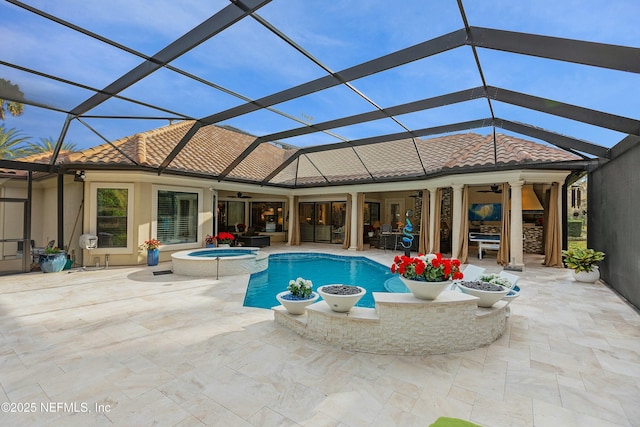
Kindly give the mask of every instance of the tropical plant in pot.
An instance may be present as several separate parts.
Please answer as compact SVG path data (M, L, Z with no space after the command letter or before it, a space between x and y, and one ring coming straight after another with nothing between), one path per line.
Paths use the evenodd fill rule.
M599 279L600 275L597 263L605 259L605 253L588 248L573 248L562 251L563 259L565 265L573 270L573 278L578 281L592 283Z
M433 254L420 254L415 257L406 256L404 255L395 257L394 262L391 266L391 272L399 274L402 281L405 285L413 294L416 298L429 300L434 299L445 289L451 285L452 280L462 280L463 274L460 270L460 261L455 258L445 258L439 253Z
M44 254L39 255L39 263L41 271L45 273L54 272L58 272L63 270L66 264L67 259L66 254L57 247L48 247L44 249Z
M161 242L157 239L152 238L152 239L147 240L141 245L143 249L147 249L147 266L154 266L158 264L159 260L159 253L158 249L161 245Z
M304 313L307 306L316 301L319 297L317 293L313 292L313 284L311 280L309 280L299 277L297 279L289 281L288 287L286 291L281 292L276 295L276 299L281 303L290 314L300 315Z
M212 247L215 245L216 241L216 237L211 235L207 234L204 240L206 247Z

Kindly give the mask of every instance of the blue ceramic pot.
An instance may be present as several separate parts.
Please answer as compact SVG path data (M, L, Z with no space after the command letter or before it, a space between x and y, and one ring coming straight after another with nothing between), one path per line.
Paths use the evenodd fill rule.
M43 254L39 255L39 262L41 270L45 273L56 272L62 271L66 264L67 260L66 254L63 252L58 253L50 254Z
M157 249L149 249L147 253L148 262L148 266L155 266L158 264L159 258L159 250Z

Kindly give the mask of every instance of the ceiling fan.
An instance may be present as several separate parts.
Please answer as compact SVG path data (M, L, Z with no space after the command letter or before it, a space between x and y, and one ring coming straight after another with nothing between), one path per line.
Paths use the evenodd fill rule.
M238 192L236 196L229 196L232 198L252 198L252 196L243 195L243 193L242 192Z
M494 184L490 186L490 190L478 190L478 192L488 193L492 193L501 194L502 192L502 190L499 185L495 184Z

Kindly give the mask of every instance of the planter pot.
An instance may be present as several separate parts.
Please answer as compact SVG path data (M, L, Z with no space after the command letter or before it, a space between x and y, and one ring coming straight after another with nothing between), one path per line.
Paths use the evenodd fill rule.
M219 243L217 246L217 247L222 248L229 248L230 246L230 244L226 243Z
M492 306L498 301L504 299L511 291L511 289L504 287L500 286L501 290L499 291L493 291L481 290L467 287L463 284L466 282L456 282L457 285L462 292L479 298L478 307L482 307L487 308ZM517 295L510 299L515 299Z
M357 288L358 292L354 294L338 294L330 292L332 290L341 289L348 285L333 284L320 287L316 290L333 311L342 313L350 311L353 306L366 294L366 289L358 286L347 286L350 288Z
M206 243L205 246L207 248L214 248L216 247L215 244L216 243Z
M147 252L147 262L148 266L155 266L158 264L159 258L159 250L157 249L149 249Z
M572 275L575 280L581 282L589 283L593 283L597 281L600 277L599 269L596 265L591 272L582 272L584 271L577 272L574 270L572 270Z
M45 273L55 272L59 272L63 270L67 262L67 258L65 253L61 252L60 253L50 254L43 254L39 255L39 259L40 269Z
M297 315L304 314L307 306L313 303L318 300L319 296L315 291L310 298L304 299L286 299L284 296L288 294L290 295L290 291L284 291L277 294L276 298L285 308L290 314Z
M428 300L436 299L441 292L451 286L452 281L432 282L419 281L407 279L401 276L399 276L402 281L415 297L419 299Z

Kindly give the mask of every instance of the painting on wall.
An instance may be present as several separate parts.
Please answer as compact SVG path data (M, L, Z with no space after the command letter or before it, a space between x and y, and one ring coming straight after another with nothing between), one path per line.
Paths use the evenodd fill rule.
M501 221L502 217L502 203L474 203L470 205L469 212L469 221Z

